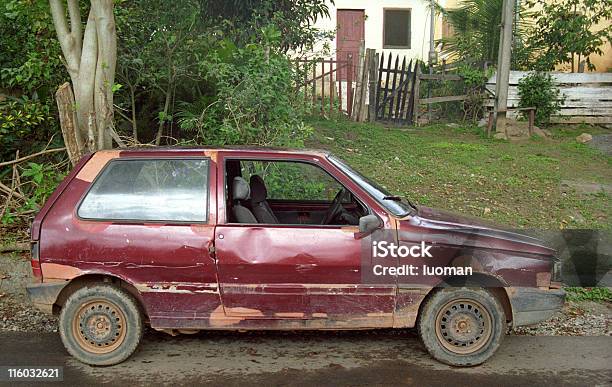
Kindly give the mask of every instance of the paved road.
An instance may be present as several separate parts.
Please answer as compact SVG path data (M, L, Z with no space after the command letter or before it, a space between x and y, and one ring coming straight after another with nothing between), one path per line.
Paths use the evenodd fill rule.
M282 332L241 333L237 332L211 332L190 336L171 337L158 332L148 332L140 348L132 358L118 366L99 368L86 366L69 357L64 350L57 334L0 333L0 365L63 365L65 382L76 385L110 383L137 385L202 383L218 385L330 385L458 385L534 385L577 386L612 385L612 337L540 337L508 336L495 356L486 365L465 369L449 368L430 359L412 331L375 331L286 333Z

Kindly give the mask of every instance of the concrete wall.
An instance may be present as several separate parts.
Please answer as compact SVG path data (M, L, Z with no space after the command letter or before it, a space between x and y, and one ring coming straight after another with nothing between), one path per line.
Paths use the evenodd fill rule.
M365 11L365 48L375 48L380 53L383 49L383 8L403 8L411 10L411 49L385 49L385 52L389 51L402 55L406 55L407 59L414 58L427 59L429 48L429 30L430 26L429 1L425 0L383 0L379 1L365 0L336 0L335 5L329 4L330 18L320 18L314 26L326 31L336 31L337 9L357 9ZM435 22L436 32L436 39L440 37L441 31L441 18L438 17ZM336 46L335 37L330 44L331 56L335 58ZM315 53L321 52L323 48L323 43L319 43L314 49ZM446 5L446 0L438 1L441 6Z

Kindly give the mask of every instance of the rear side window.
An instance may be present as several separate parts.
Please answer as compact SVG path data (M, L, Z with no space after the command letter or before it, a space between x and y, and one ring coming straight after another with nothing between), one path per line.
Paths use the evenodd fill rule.
M79 207L78 214L81 218L92 219L162 221L206 222L207 218L208 198L208 182L209 164L207 159L129 159L124 160L113 160L96 180Z

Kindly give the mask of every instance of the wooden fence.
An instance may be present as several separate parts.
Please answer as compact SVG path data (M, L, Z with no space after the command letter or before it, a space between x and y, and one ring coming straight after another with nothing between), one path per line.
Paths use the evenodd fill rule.
M612 73L568 73L550 72L565 99L560 110L551 120L557 123L573 123L612 124ZM509 83L508 108L519 106L518 84L519 80L530 73L521 71L511 71ZM487 88L490 92L495 93L496 74L487 81ZM485 104L493 108L494 100L490 98ZM517 113L509 112L509 116Z
M378 75L376 84L374 117L376 120L392 122L399 124L412 124L414 113L416 85L417 77L418 61L409 60L408 63L404 56L400 64L400 58L398 54L393 61L393 53L387 53L386 59L384 51L378 60Z
M352 60L342 61L331 59L312 59L308 60L296 60L296 69L302 74L303 80L297 87L302 90L305 101L310 101L313 111L319 111L322 113L331 113L335 110L343 112L351 116L353 108L353 98L354 92L353 77L354 79ZM345 101L343 104L343 97Z

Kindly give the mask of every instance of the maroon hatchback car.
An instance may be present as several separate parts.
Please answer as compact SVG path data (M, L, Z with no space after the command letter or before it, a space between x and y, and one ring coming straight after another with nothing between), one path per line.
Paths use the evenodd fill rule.
M530 324L546 319L562 306L565 295L559 284L553 251L531 237L492 227L483 222L412 204L389 193L326 151L236 148L151 148L102 151L84 157L56 190L35 219L32 228L32 268L36 282L27 287L30 298L39 309L59 315L61 339L69 352L82 362L94 365L112 365L127 359L138 346L145 325L173 334L213 329L238 330L359 329L417 327L426 349L437 359L451 365L476 365L492 356L509 327ZM384 261L374 259L382 250Z

